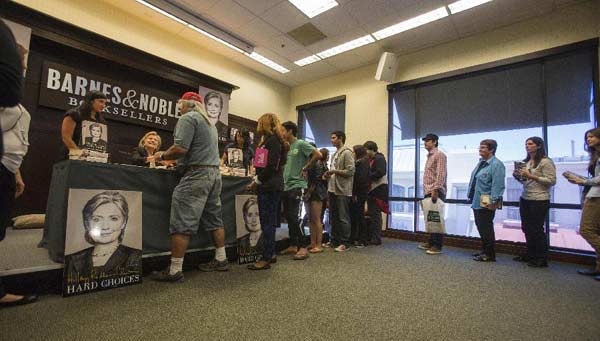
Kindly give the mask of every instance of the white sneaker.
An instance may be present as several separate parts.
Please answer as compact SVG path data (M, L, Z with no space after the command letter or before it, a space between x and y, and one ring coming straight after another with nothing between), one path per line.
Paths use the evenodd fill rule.
M336 252L344 252L348 250L348 248L343 244L340 245L333 250Z

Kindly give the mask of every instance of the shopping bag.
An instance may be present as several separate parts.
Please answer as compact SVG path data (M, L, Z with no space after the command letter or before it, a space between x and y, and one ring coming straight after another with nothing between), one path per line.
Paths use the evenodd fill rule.
M445 227L444 216L444 202L438 198L434 204L431 198L425 198L420 202L425 222L426 232L431 233L446 233Z
M268 149L260 147L256 149L255 154L253 161L253 164L255 168L266 168L268 160Z

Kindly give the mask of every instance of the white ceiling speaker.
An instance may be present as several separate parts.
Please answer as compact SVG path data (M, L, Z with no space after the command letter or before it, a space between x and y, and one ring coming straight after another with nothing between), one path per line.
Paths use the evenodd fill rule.
M388 52L384 52L381 56L378 65L375 77L376 80L380 81L393 82L395 76L398 68L399 56L393 53Z

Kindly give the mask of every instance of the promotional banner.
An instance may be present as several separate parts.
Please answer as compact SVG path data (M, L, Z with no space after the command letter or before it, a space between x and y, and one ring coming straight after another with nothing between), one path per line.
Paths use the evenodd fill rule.
M198 93L202 96L209 119L217 128L219 138L219 142L227 142L229 138L228 129L228 116L230 95L228 94L200 86Z
M235 199L236 215L238 263L243 264L256 262L262 258L263 239L259 216L259 209L256 195L236 195Z
M173 130L180 115L177 106L178 96L169 94L153 89L119 80L114 80L56 63L44 62L42 70L42 80L40 88L39 104L45 106L62 110L67 110L79 105L88 91L95 90L103 92L108 98L107 105L105 109L105 118L165 130Z
M65 245L65 263L63 275L63 297L140 283L142 279L142 192L111 190L69 189L66 236Z

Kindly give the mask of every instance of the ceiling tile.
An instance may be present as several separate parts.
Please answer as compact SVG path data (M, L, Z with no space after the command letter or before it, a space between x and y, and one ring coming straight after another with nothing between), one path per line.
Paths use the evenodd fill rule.
M453 23L460 37L464 37L478 33L484 32L498 27L501 23L498 14L497 2L492 2L450 16L450 19Z
M322 32L327 36L334 36L342 34L348 30L357 28L359 24L358 21L351 16L339 6L337 6L311 19L311 22Z
M198 14L203 15L207 13L210 8L214 6L214 5L221 0L200 0L202 1L196 0L171 0L176 4L180 4L189 9L197 13Z
M494 1L497 8L497 12L496 14L500 19L506 23L512 23L524 20L531 17L545 14L551 12L554 8L554 4L552 1L534 0L504 0L500 1ZM470 11L465 11L466 13Z
M402 6L395 2L395 7L399 8L395 11L390 10L387 15L375 18L373 20L363 24L364 28L371 33L373 33L384 28L397 24L401 22L415 17L444 6L442 2L438 0L421 0L417 2L402 2Z
M256 17L256 18L248 23L242 28L234 32L241 37L255 44L262 44L269 41L272 37L280 35L283 33L271 25L260 18Z
M309 46L307 48L314 53L318 53L333 47L344 43L364 36L369 34L361 28L357 28L355 29L349 30L337 36L327 38Z
M449 18L445 18L399 34L385 39L380 42L385 50L401 54L407 53L422 49L431 46L444 43L453 40L458 39L458 35L452 23Z
M245 27L249 22L253 21L256 17L253 13L249 11L232 0L220 0L217 4L213 6L206 12L206 16L211 20L227 29L234 31L239 31Z
M280 34L280 35L269 38L268 42L265 42L261 45L276 51L283 50L288 51L297 50L303 47L303 46L290 37L284 34Z
M282 2L288 0L234 0L235 2L244 7L253 13L257 15L261 15L262 14L269 9Z
M389 15L391 11L395 12L392 6L394 1L392 0L372 0L368 1L360 0L356 0L342 6L345 11L357 20L360 24L367 23L373 21L378 19L376 18L383 17Z
M308 18L294 6L287 1L284 1L267 10L261 17L282 32L286 33L308 22Z

